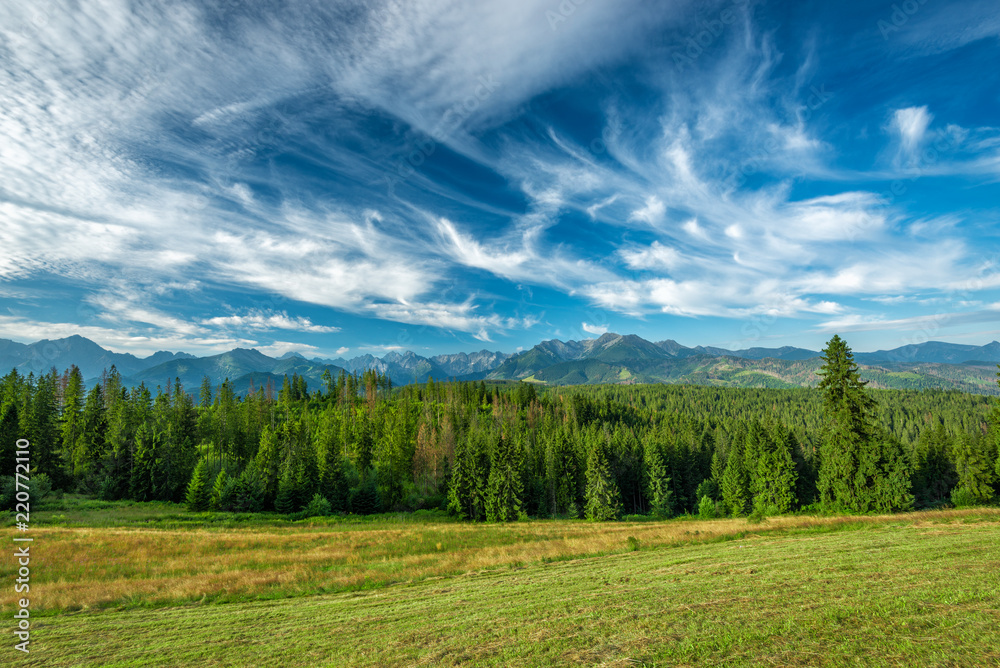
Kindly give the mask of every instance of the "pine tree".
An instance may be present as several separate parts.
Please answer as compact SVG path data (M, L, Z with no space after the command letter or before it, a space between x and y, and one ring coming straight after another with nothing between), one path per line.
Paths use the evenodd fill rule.
M518 444L501 433L492 452L486 499L486 511L488 522L508 522L517 520L522 509L522 497L523 488L520 464L522 457Z
M913 489L917 499L922 506L929 506L948 501L952 490L958 481L955 465L951 458L952 441L941 422L937 422L935 428L923 430L913 452L914 465L913 482Z
M262 488L263 498L264 507L273 506L278 493L278 488L281 475L281 467L283 460L283 447L279 444L277 435L269 427L265 427L261 435L260 444L255 460L255 466L258 478Z
M19 427L19 420L17 404L13 400L0 404L0 458L0 476L13 476L15 472L15 462L16 442L20 436Z
M186 499L186 503L189 510L193 512L208 510L211 497L211 490L208 471L207 460L201 459L193 471L192 476L187 488Z
M74 462L83 432L83 426L82 409L84 397L83 380L80 370L75 365L70 368L63 393L62 420L62 426L61 430L63 449L63 458L69 477L74 475Z
M644 442L644 460L647 479L647 490L653 514L658 517L666 517L670 515L671 509L671 481L668 468L659 443L654 437L648 435Z
M750 487L750 478L744 459L745 444L743 438L736 439L731 443L721 486L722 501L728 513L736 517L744 516L749 512L752 502L752 495Z
M586 475L587 483L585 495L585 515L587 519L594 521L603 521L615 519L619 516L621 509L620 491L611 474L606 452L603 443L598 442L592 449L588 458Z
M288 514L294 513L301 509L295 483L295 474L291 468L287 467L284 471L279 481L278 490L274 504L276 509L279 513Z
M448 495L448 510L463 519L478 520L483 519L485 512L485 493L483 477L484 473L480 465L479 449L471 434L468 439L460 439L456 444Z
M331 425L326 430L317 433L318 453L318 459L321 466L319 488L319 493L328 500L334 512L343 512L349 510L349 486L345 469L346 462L341 454L338 432Z
M751 479L751 491L753 495L753 509L759 514L782 514L790 511L795 501L794 495L796 476L786 433L783 427L775 427L776 434L770 434L755 420L750 431L753 439L757 441L756 450L758 454Z
M829 507L861 512L901 510L911 506L913 498L910 492L910 475L908 463L900 445L879 430L874 414L875 403L865 392L865 382L861 380L851 350L839 336L833 336L824 352L819 389L823 393L826 422L824 431L818 487L822 502Z
M954 443L952 454L958 479L952 498L954 505L966 506L988 503L994 498L993 482L994 468L988 458L985 438L962 433Z
M204 409L207 409L211 408L213 402L211 382L208 376L204 376L201 384L199 393L200 407Z
M73 453L73 473L79 480L87 480L91 474L96 472L96 462L103 456L107 426L106 411L102 384L98 383L88 393L81 416L82 428Z
M138 427L135 435L134 452L129 480L129 487L128 492L129 498L139 501L153 500L155 487L154 476L154 469L156 461L157 440L150 424L144 423Z
M544 477L547 489L547 511L553 516L566 515L573 518L579 517L579 482L580 468L575 449L564 431L560 430L548 439L546 444Z
M214 510L228 510L226 497L229 480L226 470L222 468L216 477L213 486L210 501L210 507Z

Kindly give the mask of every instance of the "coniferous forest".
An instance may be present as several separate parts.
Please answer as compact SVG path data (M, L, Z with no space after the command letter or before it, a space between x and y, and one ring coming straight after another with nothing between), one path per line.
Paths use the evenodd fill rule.
M947 505L965 506L990 503L1000 495L1000 459L997 446L1000 409L989 397L942 391L871 390L864 387L847 343L835 336L824 351L823 377L817 389L737 389L691 386L611 385L546 388L527 383L439 382L397 387L376 372L324 377L325 387L309 388L302 377L285 378L282 388L262 387L240 398L227 381L214 388L206 380L196 392L174 381L161 388L125 387L114 368L89 389L76 368L35 377L12 372L0 381L0 440L2 461L13 462L14 441L24 437L32 442L32 479L36 490L64 490L106 499L161 500L186 503L190 510L271 511L300 516L340 513L362 514L440 508L468 520L511 521L526 517L582 517L602 521L628 515L766 516L805 508L833 512L881 512ZM5 471L1 488L5 507L13 502L13 471Z

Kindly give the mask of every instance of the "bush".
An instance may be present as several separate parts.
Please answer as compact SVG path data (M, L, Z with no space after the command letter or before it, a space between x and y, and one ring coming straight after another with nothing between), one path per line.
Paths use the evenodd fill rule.
M698 485L696 492L696 498L701 499L706 496L715 501L719 499L719 488L717 482L713 479L707 478Z
M699 517L702 519L712 519L717 517L718 515L715 501L708 495L702 495L699 505Z
M331 503L324 497L320 494L316 493L306 507L303 512L304 517L320 517L330 515L332 510Z
M353 491L350 498L351 511L356 514L365 515L375 514L381 511L381 503L376 485L372 479Z
M638 551L640 548L640 542L636 537L631 536L627 538L627 546L630 551Z
M28 483L29 503L38 504L51 493L51 481L45 473L36 473L31 475ZM25 491L23 487L18 491L17 484L17 478L13 476L2 476L0 480L0 509L7 510L14 510L17 502L16 493Z
M968 489L963 487L958 487L953 490L951 494L951 502L957 508L967 508L982 505L989 502L989 499L985 499L981 498Z
M16 487L15 482L15 477L11 476L4 476L0 478L0 509L7 510L13 510L15 502Z

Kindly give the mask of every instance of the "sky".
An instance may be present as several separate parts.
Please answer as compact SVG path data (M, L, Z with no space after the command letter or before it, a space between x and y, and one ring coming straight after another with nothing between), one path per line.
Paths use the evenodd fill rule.
M586 339L609 331L735 349L792 345L818 350L836 332L859 352L937 340L982 345L1000 335L1000 5L984 1L812 2L581 0L377 0L187 1L9 0L0 6L0 337L23 342L81 334L114 351L146 355L162 349L208 356L237 347L328 357L410 350L422 355L485 349L513 352L546 339Z

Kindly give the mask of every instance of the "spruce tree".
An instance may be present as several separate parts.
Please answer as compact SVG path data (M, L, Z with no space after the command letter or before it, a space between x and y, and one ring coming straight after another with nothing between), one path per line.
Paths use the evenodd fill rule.
M487 489L486 504L487 519L492 522L508 522L517 520L522 509L522 497L523 487L520 467L521 453L516 442L505 435L501 434L493 450Z
M751 433L758 443L757 448L758 455L755 463L751 486L754 511L761 515L770 514L782 514L791 510L795 500L795 490L796 476L786 432L783 427L775 426L775 433L770 433L755 421Z
M992 485L994 478L994 468L988 458L985 439L978 435L973 436L966 433L959 436L953 445L953 457L958 481L951 498L954 504L960 506L978 505L990 502L994 496Z
M585 497L586 502L585 509L586 518L593 521L603 521L615 519L619 516L621 509L620 491L611 474L607 456L603 443L598 442L592 449L588 459L586 476L587 482Z
M483 519L485 512L485 493L483 476L477 444L470 438L461 439L456 443L448 494L448 510L461 518L476 521Z
M922 430L918 441L913 450L914 469L913 478L913 489L915 495L921 506L930 506L948 501L951 493L958 481L955 465L951 458L952 440L941 422L937 422L935 428Z
M750 488L750 478L744 459L745 444L743 439L734 439L730 446L722 481L721 490L723 504L728 513L735 517L745 516L749 511L753 500Z
M667 464L658 440L650 435L644 441L644 460L647 479L647 490L653 514L658 517L666 517L670 515L671 509L671 481Z
M879 429L874 414L875 402L867 395L851 350L841 338L835 335L824 350L819 389L823 394L825 420L819 477L817 486L822 502L828 507L858 512L902 510L911 506L913 498L910 492L910 475L908 463L900 445Z
M202 458L198 463L194 470L190 481L187 488L186 499L186 503L189 510L195 512L203 511L209 509L211 494L210 482L208 476L208 468L206 459Z
M300 492L296 485L296 473L291 466L287 466L283 472L279 482L277 495L274 502L275 508L279 513L286 514L294 513L302 509L304 505L301 501Z
M561 428L547 441L545 455L545 476L547 491L547 506L549 514L553 516L565 515L573 518L580 517L579 491L580 467L576 451L565 432Z
M19 420L17 404L11 400L0 405L0 458L0 476L12 476L16 473L15 464L16 441L20 437L19 426Z
M222 468L216 477L213 486L210 501L210 507L214 510L229 510L226 497L229 484L229 479L225 468Z

